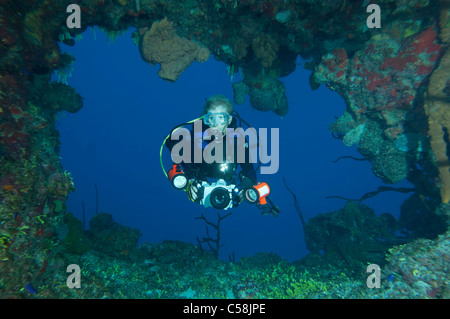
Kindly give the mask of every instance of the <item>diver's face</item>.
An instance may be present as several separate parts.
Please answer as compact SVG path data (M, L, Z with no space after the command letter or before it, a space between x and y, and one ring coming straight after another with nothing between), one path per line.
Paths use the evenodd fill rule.
M222 132L222 134L226 135L226 130L231 122L232 120L232 116L230 115L225 123L222 124L218 123L214 126L211 124L208 126L211 128L217 129ZM227 113L227 108L223 105L219 105L212 107L209 111L209 113L212 113L212 115L218 115L221 113Z

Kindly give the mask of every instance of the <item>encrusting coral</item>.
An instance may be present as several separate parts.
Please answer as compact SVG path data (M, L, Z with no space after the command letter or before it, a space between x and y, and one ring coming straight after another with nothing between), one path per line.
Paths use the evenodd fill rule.
M440 35L441 41L447 46L446 51L441 59L439 66L433 73L430 78L427 95L425 100L424 107L426 113L428 117L430 144L436 158L436 163L438 167L441 184L440 193L441 191L441 199L444 204L450 202L450 162L447 154L448 140L447 136L450 129L450 102L448 94L446 91L450 84L450 52L447 47L450 43L450 27L449 23L450 9L450 5L445 6L444 3L449 1L440 1L443 5L441 12L440 22L441 30Z
M261 62L264 67L270 67L275 59L277 58L277 53L279 46L269 35L265 34L260 34L257 38L253 40L252 44L252 48L256 56L261 59Z
M141 35L140 50L143 60L153 65L157 63L161 65L158 75L165 80L176 81L181 74L190 64L196 60L201 63L207 61L210 55L208 48L201 46L195 42L178 36L172 22L166 18L162 20L154 22L149 30Z

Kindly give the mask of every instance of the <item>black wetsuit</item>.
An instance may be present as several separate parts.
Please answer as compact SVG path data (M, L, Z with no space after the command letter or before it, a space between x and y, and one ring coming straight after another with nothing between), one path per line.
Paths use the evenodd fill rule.
M194 163L194 151L196 147L202 152L209 143L216 143L214 137L210 140L203 140L202 137L205 131L208 127L202 123L202 136L195 136L194 130L190 130L191 144L191 159L190 163L180 163L185 173L189 179L193 178L197 180L209 181L211 179L222 179L231 184L237 184L238 168L241 168L240 173L251 180L253 184L256 184L256 172L253 163L250 162L249 155L249 148L247 143L244 150L245 152L245 161L242 163L238 163L238 156L239 148L243 146L237 142L237 138L234 138L234 142L232 144L234 147L234 160L230 161L226 161L226 148L228 143L226 135L223 138L222 144L223 150L223 159L222 163L215 162L211 163L206 163L203 157L201 163ZM173 140L169 137L166 141L166 148L167 146L170 152L176 143L177 144L181 140ZM236 123L234 118L229 128L236 128ZM218 148L220 144L216 144Z

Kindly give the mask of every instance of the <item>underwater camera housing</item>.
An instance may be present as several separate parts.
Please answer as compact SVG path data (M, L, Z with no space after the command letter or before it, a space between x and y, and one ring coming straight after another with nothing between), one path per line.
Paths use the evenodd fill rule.
M237 191L236 186L232 184L228 185L223 179L220 179L215 182L210 184L202 180L199 190L200 203L205 207L213 207L217 209L225 210L229 208L233 207L233 191Z

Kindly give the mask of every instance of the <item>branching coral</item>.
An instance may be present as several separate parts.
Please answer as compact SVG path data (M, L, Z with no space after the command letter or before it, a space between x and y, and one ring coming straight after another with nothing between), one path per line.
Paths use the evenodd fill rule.
M210 53L208 49L194 42L178 36L172 22L166 19L153 23L150 29L143 34L141 38L140 51L143 59L153 65L158 62L161 66L158 75L165 80L176 81L181 74L190 64L196 60L203 63L209 59Z

